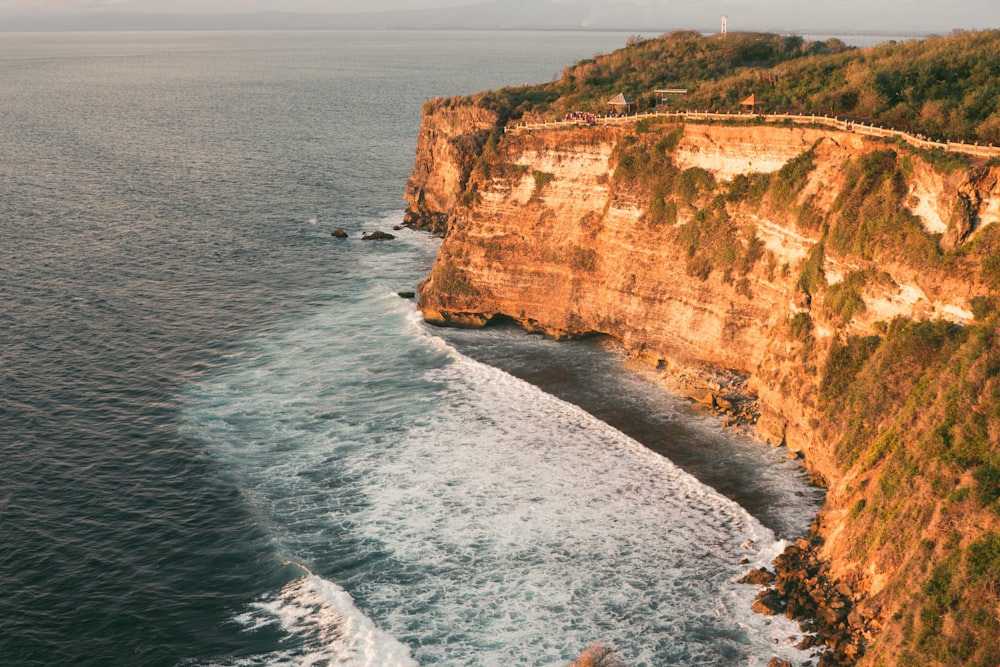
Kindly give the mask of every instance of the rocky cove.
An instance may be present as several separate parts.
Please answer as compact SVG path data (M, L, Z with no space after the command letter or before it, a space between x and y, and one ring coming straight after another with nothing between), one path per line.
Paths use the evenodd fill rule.
M823 127L657 121L504 133L500 115L468 99L434 101L425 107L414 170L407 187L408 224L444 235L437 262L420 289L419 307L429 323L476 327L504 319L559 339L601 334L615 338L636 361L662 370L667 384L751 427L761 441L788 446L829 493L810 535L798 540L776 563L777 581L758 599L760 610L803 619L826 649L821 664L931 664L943 644L967 644L968 664L989 664L998 648L980 633L999 622L994 570L1000 559L991 460L985 453L954 455L970 428L986 450L998 438L996 391L994 238L1000 211L1000 168L972 160L957 164L908 145ZM962 398L978 416L970 426L955 414ZM973 597L974 621L953 611Z

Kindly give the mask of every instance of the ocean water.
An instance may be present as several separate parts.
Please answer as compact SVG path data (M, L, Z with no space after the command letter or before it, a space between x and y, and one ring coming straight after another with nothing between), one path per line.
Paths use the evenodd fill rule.
M4 665L565 665L590 643L614 644L628 665L764 665L772 655L804 659L789 643L794 626L748 612L755 590L733 582L749 567L765 563L808 524L821 499L782 453L733 435L661 391L651 379L625 371L614 351L593 342L561 345L506 328L475 332L430 329L397 290L412 289L433 263L437 239L403 229L392 243L361 242L360 233L398 225L424 100L552 78L568 63L622 46L628 35L601 33L248 32L210 33L7 34L0 38L0 456L0 652ZM345 242L329 236L337 226L351 233Z

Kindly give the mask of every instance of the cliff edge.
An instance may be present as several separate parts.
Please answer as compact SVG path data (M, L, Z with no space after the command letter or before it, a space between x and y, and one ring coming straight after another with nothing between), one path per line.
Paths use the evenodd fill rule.
M812 618L828 664L1000 664L1000 403L997 298L1000 275L1000 168L825 127L682 123L659 119L609 126L583 126L505 133L493 112L457 103L426 107L413 174L407 187L408 223L445 235L437 261L421 288L419 306L429 323L479 327L501 317L560 339L598 333L614 337L630 354L668 370L716 368L747 376L762 413L755 426L760 439L799 451L810 471L830 489L812 534L786 555L777 611ZM805 610L810 594L819 606Z

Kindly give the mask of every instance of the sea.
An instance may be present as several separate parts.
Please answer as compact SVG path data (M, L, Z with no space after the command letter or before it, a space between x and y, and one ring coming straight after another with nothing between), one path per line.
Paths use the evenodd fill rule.
M399 227L424 101L436 97L554 79L570 63L624 46L628 34L592 32L216 32L0 34L0 664L11 666L413 666L569 665L588 645L607 646L627 666L764 665L774 656L805 663L796 624L749 611L757 588L736 583L748 569L765 565L809 525L823 498L787 454L732 431L666 391L653 375L630 369L610 341L557 342L507 326L475 331L431 328L407 297L432 266L440 239ZM394 233L393 241L361 241L363 232Z

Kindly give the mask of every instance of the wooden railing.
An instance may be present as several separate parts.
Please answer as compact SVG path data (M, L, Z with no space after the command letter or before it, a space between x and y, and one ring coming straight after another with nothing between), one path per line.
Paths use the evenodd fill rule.
M680 120L742 120L757 120L765 122L789 122L808 125L822 125L869 136L898 138L916 147L927 149L939 148L946 151L961 153L987 158L1000 157L1000 147L989 144L943 141L937 141L903 131L827 116L791 114L758 114L700 111L648 111L626 116L597 116L587 119L576 119L516 124L505 127L505 132L529 131L541 129L595 125L613 125L633 123L646 118L676 118Z

